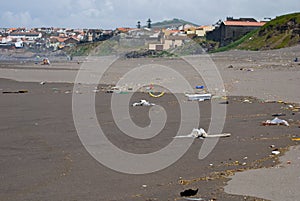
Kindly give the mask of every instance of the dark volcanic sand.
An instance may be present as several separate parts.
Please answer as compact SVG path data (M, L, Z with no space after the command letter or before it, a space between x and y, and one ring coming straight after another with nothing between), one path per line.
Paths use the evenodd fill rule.
M0 200L6 201L11 200L50 200L65 200L69 201L84 200L183 200L180 196L181 191L191 188L200 188L197 196L208 200L213 199L225 201L256 200L249 197L230 195L223 192L223 188L228 180L225 176L229 176L232 172L243 169L277 165L276 157L270 157L271 151L270 145L274 145L278 148L284 148L297 143L289 140L299 129L297 123L292 123L290 127L280 126L265 127L260 125L261 121L274 118L270 114L281 112L287 114L283 119L292 119L296 122L300 120L300 113L292 115L292 111L283 109L286 105L282 103L263 103L255 99L251 104L242 102L246 97L229 97L226 122L223 131L232 133L232 137L221 139L211 154L203 160L198 160L198 154L202 144L202 140L195 140L189 150L181 159L171 166L158 172L144 175L130 175L116 172L105 167L92 158L85 149L78 138L72 117L72 93L66 94L65 92L72 89L72 84L52 84L24 83L0 79L0 133L1 137L0 146L1 153L0 162ZM170 118L170 122L161 134L149 140L135 140L125 136L111 123L112 119L109 113L110 94L99 92L96 99L96 108L98 117L105 133L112 142L121 148L136 153L149 153L164 147L170 142L177 132L179 111L173 96L169 94L157 99L150 98L148 94L137 93L133 97L134 101L145 99L164 106ZM139 108L131 108L131 114L137 125L144 126L149 123L148 108L141 107ZM210 120L210 102L200 102L201 116L200 127L207 129ZM24 94L2 94L3 91L24 90L30 91ZM244 161L247 165L241 165Z

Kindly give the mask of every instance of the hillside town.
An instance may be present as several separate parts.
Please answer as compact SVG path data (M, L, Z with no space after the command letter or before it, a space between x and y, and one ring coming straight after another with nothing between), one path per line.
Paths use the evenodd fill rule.
M79 43L100 41L105 40L113 36L113 30L91 29L77 29L57 28L52 28L35 28L31 29L21 28L0 28L0 47L9 49L20 48L24 48L40 50L54 50L62 49L66 47L73 46Z
M183 24L179 26L159 27L152 26L150 18L147 22L147 25L142 27L140 21L138 21L136 28L120 27L114 30L92 29L79 29L57 28L52 27L48 28L45 27L29 29L25 28L0 28L0 48L2 52L21 48L35 52L44 52L62 50L68 47L73 47L79 44L90 43L106 40L118 35L119 43L122 44L145 47L149 50L161 51L179 47L188 42L194 38L204 38L208 40L214 41L219 43L219 46L224 46L238 39L249 32L258 28L264 25L266 21L258 21L252 18L240 18L236 19L232 17L227 17L224 21L220 20L216 23L212 25L207 25L197 26L190 24Z

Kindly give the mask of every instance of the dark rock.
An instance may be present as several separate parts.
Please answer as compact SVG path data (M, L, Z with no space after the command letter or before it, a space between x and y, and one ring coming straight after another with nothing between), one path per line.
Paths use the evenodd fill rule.
M183 197L188 197L196 195L198 191L198 189L194 190L193 189L190 189L186 190L182 192L180 192L180 196Z

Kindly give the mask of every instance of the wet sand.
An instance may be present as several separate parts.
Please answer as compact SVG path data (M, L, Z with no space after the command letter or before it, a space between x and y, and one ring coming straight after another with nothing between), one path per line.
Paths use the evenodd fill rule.
M285 200L290 201L298 200L300 195L299 192L300 181L299 164L300 157L299 156L299 146L291 147L289 152L287 152L284 156L280 157L281 164L277 166L271 168L265 169L250 170L242 173L237 173L225 188L225 192L232 194L240 194L259 197L275 201Z
M185 200L180 197L180 192L188 188L200 189L196 197L206 200L214 199L227 201L250 200L261 200L252 197L262 197L266 199L272 199L265 190L263 195L256 191L252 192L250 186L248 193L236 187L234 192L223 189L234 173L251 169L256 169L266 167L277 167L279 163L277 156L272 156L271 151L276 148L280 149L283 153L289 146L299 144L290 140L292 136L299 136L299 128L300 114L285 108L290 104L280 103L266 103L261 99L271 99L292 101L298 103L300 98L296 95L299 73L297 64L290 63L292 67L288 71L281 69L267 69L267 63L265 68L257 68L252 72L240 70L240 66L252 68L253 63L249 61L248 66L237 56L232 60L231 52L226 55L218 54L212 56L224 79L226 89L230 95L227 107L227 116L223 132L233 133L231 137L220 139L214 150L203 160L198 159L199 151L202 145L202 141L197 139L183 157L171 166L158 172L142 175L132 175L116 172L100 164L88 154L79 139L74 125L72 113L72 96L73 84L70 83L76 74L76 63L62 65L60 70L58 64L39 68L50 68L56 65L55 70L47 69L34 69L34 64L30 65L30 69L18 69L19 65L0 68L1 76L18 80L23 82L4 79L0 79L0 131L1 137L0 146L1 152L0 164L1 180L0 189L1 195L0 200ZM144 93L137 93L132 97L131 102L145 99L163 106L169 115L166 127L161 134L148 140L137 140L124 135L113 122L109 106L111 94L100 91L96 96L96 111L99 122L108 138L116 145L125 150L135 153L148 153L161 149L169 143L176 134L180 112L174 96L167 94L160 98L153 98ZM112 68L101 84L112 84L138 60L129 60L114 64L123 67L118 69ZM284 87L274 90L278 95L271 97L269 87L262 84L264 76L271 76L270 72L284 78ZM131 115L133 120L137 125L144 126L149 125L148 108L131 108ZM201 115L199 126L207 129L210 121L210 101L198 103L189 102L185 104L199 104ZM272 119L272 113L285 113L284 119L288 119L292 126L261 126L261 122L267 119ZM181 73L190 78L192 85L199 84L199 78L194 76L192 69ZM160 60L159 63L169 63L177 70L185 63L177 60ZM20 94L3 94L2 91L16 91L28 89L28 93ZM250 55L240 51L237 55L245 59ZM287 186L294 185L294 181L283 180ZM248 86L247 81L244 77L248 78L255 86ZM139 61L140 65L150 62L144 59ZM291 50L290 57L283 61L287 62L294 56ZM247 97L251 95L257 95L258 99ZM261 180L268 182L266 178L260 177L257 181ZM295 191L281 193L294 195ZM43 85L39 84L40 81L49 81ZM235 68L227 68L230 62ZM225 100L215 99L220 104ZM282 85L282 83L275 81L275 85ZM296 161L290 159L297 168ZM253 196L233 195L229 193ZM253 103L245 103L246 99ZM243 177L237 181L245 181ZM269 62L262 59L262 63ZM258 58L263 57L256 53ZM51 81L59 83L47 83ZM259 81L255 82L256 76ZM235 85L237 79L239 84ZM269 147L275 145L274 149Z

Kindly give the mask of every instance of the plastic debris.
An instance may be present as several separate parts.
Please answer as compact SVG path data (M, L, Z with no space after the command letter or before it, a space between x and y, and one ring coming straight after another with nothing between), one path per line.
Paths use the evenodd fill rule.
M300 141L300 138L293 138L290 140L295 141Z
M105 92L108 93L116 93L120 92L120 89L117 87L111 87Z
M199 89L204 89L204 86L202 85L198 85L194 88Z
M201 138L199 139L208 138L224 137L228 137L232 135L230 133L216 134L212 135L208 135L204 129L202 128L198 129L194 128L191 133L191 134L183 136L176 136L173 138Z
M116 93L120 94L128 94L130 92L124 91L120 91Z
M42 62L42 65L50 65L50 60L48 58L44 58Z
M201 198L184 198L185 200L196 201L203 201L205 199Z
M149 94L151 97L157 98L162 97L165 93L166 92L161 92L158 94L154 94L154 93L150 91Z
M199 189L193 190L194 189L189 189L187 190L186 190L182 192L180 192L180 196L182 197L186 197L195 196L197 194L198 190Z
M5 91L1 92L4 94L17 94L24 93L28 93L28 90L20 90L16 91Z
M152 103L147 102L149 101L144 100L140 100L140 102L133 103L132 106L135 106L133 107L138 106L153 106L156 104Z
M277 149L275 149L271 152L273 156L274 155L279 155L280 153L281 152Z
M273 117L286 116L286 114L282 113L276 113L272 114Z
M242 102L245 103L252 103L250 100L246 99Z
M212 96L211 94L185 94L185 96L187 96L189 101L201 101L210 100Z
M276 146L274 145L270 145L270 148L274 148Z
M262 125L266 126L267 125L282 125L289 126L289 123L285 120L280 119L276 117L272 120L267 120L263 122L262 121Z
M39 85L44 85L46 83L43 81L39 83L41 84Z

